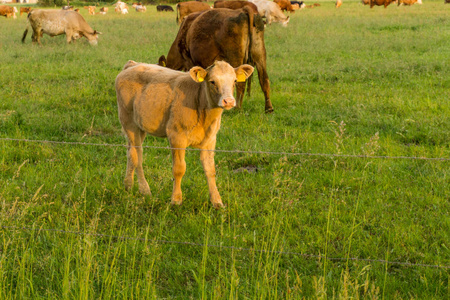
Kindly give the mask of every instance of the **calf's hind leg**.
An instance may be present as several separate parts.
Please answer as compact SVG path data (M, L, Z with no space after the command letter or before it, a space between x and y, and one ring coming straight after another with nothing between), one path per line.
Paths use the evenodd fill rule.
M134 128L124 128L128 140L127 159L127 166L125 178L124 183L126 189L131 189L133 185L134 173L136 168L138 178L139 192L145 195L149 195L151 194L149 186L145 178L142 165L143 163L143 151L142 144L145 137L146 133L135 126L131 126Z

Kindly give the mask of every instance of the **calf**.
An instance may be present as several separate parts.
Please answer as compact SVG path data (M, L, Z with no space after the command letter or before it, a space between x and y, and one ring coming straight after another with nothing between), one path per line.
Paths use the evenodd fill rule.
M20 10L20 15L21 17L23 13L29 14L27 13L31 12L32 8L30 7L21 7Z
M142 165L143 161L143 154L142 143L147 133L157 137L167 137L172 151L172 167L174 179L171 203L177 205L182 204L181 180L186 171L185 154L185 148L192 146L201 150L200 157L208 183L210 199L215 208L224 207L216 185L215 174L214 155L216 136L220 126L223 109L232 109L236 104L233 94L235 81L244 81L253 73L253 67L244 64L234 69L226 62L218 61L206 69L196 66L190 69L188 73L173 70L159 66L129 61L124 67L122 72L116 78L115 84L120 122L128 140L127 159L127 166L124 184L127 189L132 188L136 168L140 193L151 195L149 186L145 178Z
M70 43L81 37L86 37L91 45L97 45L98 35L102 34L91 28L80 14L74 11L60 10L55 10L33 9L28 15L28 24L22 38L22 43L24 43L28 32L29 26L33 28L32 41L41 44L40 41L41 36L45 33L51 36L66 34L66 39L68 43Z
M168 5L158 5L156 8L158 12L161 11L172 11L172 12L174 11L172 7Z

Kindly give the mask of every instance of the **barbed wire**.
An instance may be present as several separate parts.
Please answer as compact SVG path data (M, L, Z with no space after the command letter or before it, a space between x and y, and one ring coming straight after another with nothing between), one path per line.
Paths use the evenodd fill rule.
M20 227L10 226L1 226L2 229L32 231L43 231L67 234L72 234L84 236L92 236L102 238L121 240L147 241L154 242L161 244L174 244L191 246L202 247L229 249L239 251L240 251L286 255L300 256L305 258L329 260L330 261L358 261L396 265L399 265L409 267L420 267L442 269L450 269L450 265L428 264L404 262L400 261L390 261L382 259L373 259L354 257L343 258L341 257L330 257L321 255L300 253L292 251L282 251L248 248L240 247L198 243L181 241L159 240L152 240L144 238L125 236L119 236L95 233L89 233L77 231L70 231L58 229L46 228Z
M169 150L203 151L209 151L221 153L232 153L255 154L275 155L298 156L311 156L330 157L353 158L380 159L398 159L421 160L444 161L450 161L450 157L432 157L410 156L373 156L353 154L335 154L319 153L297 152L256 151L250 150L225 150L219 149L211 150L207 150L192 148L176 148L160 146L132 146L138 148L162 149ZM5 141L27 142L38 143L60 144L67 145L97 146L110 147L129 147L128 145L122 144L95 143L81 142L54 141L46 140L14 139L16 138L0 138L0 140Z

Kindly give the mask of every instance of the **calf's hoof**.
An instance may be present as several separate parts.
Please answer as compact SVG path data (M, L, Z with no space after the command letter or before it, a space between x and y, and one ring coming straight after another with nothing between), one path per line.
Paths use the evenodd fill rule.
M171 204L172 205L180 206L182 203L182 194L175 194L177 195L172 195Z
M220 209L225 208L225 205L221 202L215 202L217 203L212 203L214 208L216 209Z
M139 191L141 194L150 196L151 195L151 191L148 185L149 184L144 184L146 185L140 185L139 187Z
M271 107L269 108L267 108L265 109L265 113L273 113L274 109Z

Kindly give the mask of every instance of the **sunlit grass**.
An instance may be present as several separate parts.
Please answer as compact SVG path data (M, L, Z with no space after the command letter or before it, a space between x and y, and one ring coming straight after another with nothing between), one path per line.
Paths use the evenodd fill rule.
M165 149L145 149L144 168L153 197L141 197L136 188L125 192L122 182L126 165L125 148L2 141L0 145L0 220L2 228L0 242L0 298L86 299L99 298L230 298L288 299L311 298L396 298L441 299L449 297L449 269L411 267L388 263L350 260L355 257L436 265L450 265L449 161L300 156L241 153L216 153L218 187L227 209L215 211L209 202L207 186L197 152L187 152L187 172L183 181L184 203L176 209L169 205L172 185L171 156ZM347 2L337 11L332 2L321 2L321 7L295 12L287 28L274 24L266 28L265 37L274 114L264 114L264 99L256 79L241 111L224 111L217 149L282 152L432 157L450 157L450 65L450 13L440 0L421 5L369 9L356 2ZM20 41L26 22L25 15L15 20L0 18L0 137L94 143L125 144L118 119L113 80L128 60L156 63L160 54L166 54L177 32L174 13L158 13L152 5L145 14L90 16L81 11L90 25L103 33L97 47L90 47L84 39L66 46L64 37L43 37L41 46L32 45L29 37L23 46ZM146 146L168 146L164 139L146 137ZM306 257L301 254L344 258L340 262ZM8 227L26 227L34 230L14 230ZM174 241L192 243L197 245L169 243ZM72 232L48 231L49 228Z

